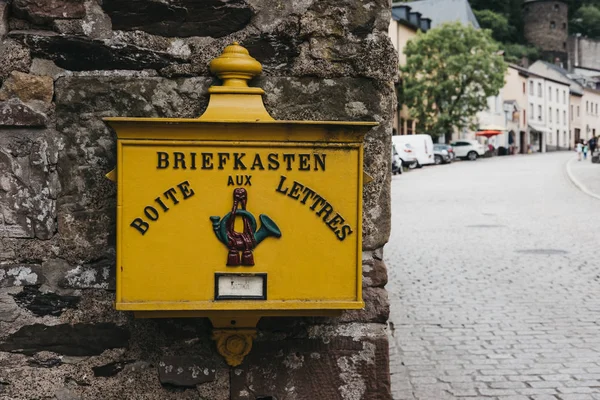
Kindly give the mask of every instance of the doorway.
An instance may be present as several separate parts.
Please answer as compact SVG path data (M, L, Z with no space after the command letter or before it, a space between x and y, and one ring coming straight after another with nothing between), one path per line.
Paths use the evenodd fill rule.
M525 154L527 153L525 136L525 132L521 131L519 134L519 146L520 152L521 154Z

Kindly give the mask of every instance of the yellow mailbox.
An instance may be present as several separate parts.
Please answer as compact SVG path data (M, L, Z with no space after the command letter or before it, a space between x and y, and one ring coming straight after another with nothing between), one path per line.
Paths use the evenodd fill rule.
M250 349L258 320L261 316L286 316L335 315L346 309L362 309L361 251L363 135L377 123L357 122L275 121L265 110L262 100L263 89L248 87L247 81L261 72L261 65L235 42L226 48L221 56L211 61L211 71L223 79L223 85L209 88L210 100L206 113L196 119L148 118L104 118L117 134L117 168L108 175L118 183L117 218L117 275L116 310L133 311L140 317L170 317L203 316L211 319L218 348L231 365L238 365Z

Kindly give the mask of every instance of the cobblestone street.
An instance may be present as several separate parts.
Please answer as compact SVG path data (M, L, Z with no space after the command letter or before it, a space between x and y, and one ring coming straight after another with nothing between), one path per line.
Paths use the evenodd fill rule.
M600 399L600 201L582 192L567 178L564 164L575 156L573 151L540 155L500 157L416 170L393 178L392 187L393 220L391 239L384 252L390 276L388 288L392 307L390 320L392 387L395 399L454 399L551 400Z

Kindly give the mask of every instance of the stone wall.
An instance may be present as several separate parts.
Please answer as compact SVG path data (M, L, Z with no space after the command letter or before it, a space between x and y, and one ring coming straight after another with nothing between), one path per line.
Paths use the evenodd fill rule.
M382 399L390 398L386 325L389 309L385 286L387 277L381 253L390 231L390 138L397 59L387 35L390 13L388 0L364 2L345 0L204 0L101 0L0 0L0 285L0 399L8 399ZM266 89L265 106L276 119L378 120L380 126L367 133L364 169L375 179L364 188L364 311L347 312L340 318L263 318L253 351L239 368L230 369L218 355L210 336L210 323L204 319L139 319L113 309L115 278L115 185L103 176L115 166L115 135L100 119L106 116L170 117L197 117L207 105L207 88L216 80L208 72L208 62L236 39L263 64L264 74L252 84Z
M524 18L524 35L528 43L540 48L545 59L550 62L554 62L557 57L566 65L567 57L568 15L568 8L567 4L560 0L530 0L524 4L523 14Z
M584 37L570 36L568 42L570 66L597 70L600 65L600 41Z

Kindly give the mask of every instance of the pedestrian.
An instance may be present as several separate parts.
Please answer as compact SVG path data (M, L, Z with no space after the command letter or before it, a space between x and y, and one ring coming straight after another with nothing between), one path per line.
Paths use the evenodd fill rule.
M598 141L597 142L597 138L595 135L588 141L589 149L591 157L593 157L595 151L597 147Z
M588 144L589 143L585 142L583 144L583 159L586 160L587 158L588 148L589 150Z
M582 157L583 147L583 145L581 141L579 141L576 146L576 152L578 156L578 161L581 161Z

